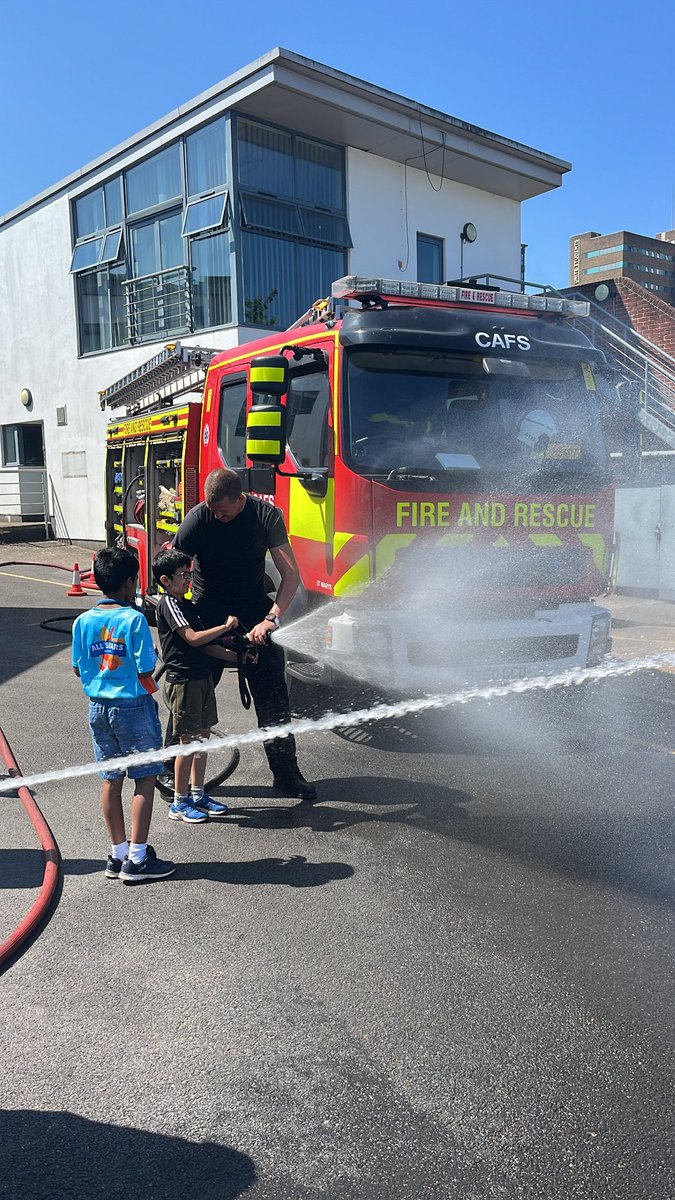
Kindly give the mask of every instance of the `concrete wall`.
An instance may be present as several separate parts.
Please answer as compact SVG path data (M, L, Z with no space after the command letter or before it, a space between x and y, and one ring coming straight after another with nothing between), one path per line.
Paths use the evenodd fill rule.
M617 584L619 588L637 592L650 592L665 600L675 601L675 484L651 488L623 488L617 490L615 527L620 535L621 541Z
M520 203L428 174L424 170L414 169L350 147L347 154L347 178L349 222L354 246L350 256L350 271L355 274L381 275L390 278L417 280L416 237L417 232L444 238L445 279L457 278L460 274L460 232L466 222L473 222L478 232L477 241L464 247L463 275L491 272L515 278L520 274Z

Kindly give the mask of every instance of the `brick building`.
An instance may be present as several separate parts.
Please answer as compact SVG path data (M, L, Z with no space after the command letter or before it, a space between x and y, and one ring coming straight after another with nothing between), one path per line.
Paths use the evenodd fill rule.
M604 281L626 279L631 280L670 305L675 305L675 229L650 237L623 230L609 235L590 232L574 235L570 240L569 286L597 285Z

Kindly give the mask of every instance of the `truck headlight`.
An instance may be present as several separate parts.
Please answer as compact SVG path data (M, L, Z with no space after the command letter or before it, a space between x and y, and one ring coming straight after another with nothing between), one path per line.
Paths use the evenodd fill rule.
M610 614L603 614L593 618L589 642L588 665L595 665L611 650L611 640L610 636L611 618Z
M391 633L389 629L376 626L360 625L355 628L355 652L369 658L391 658L392 648Z

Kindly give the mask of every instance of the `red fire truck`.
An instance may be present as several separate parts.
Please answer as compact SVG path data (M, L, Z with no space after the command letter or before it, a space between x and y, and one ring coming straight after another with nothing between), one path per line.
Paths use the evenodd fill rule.
M311 611L324 599L340 600L325 611L320 662L288 662L292 676L325 681L345 675L373 679L394 690L424 689L462 681L517 677L596 663L610 648L610 614L593 600L606 591L612 557L615 501L601 413L604 357L573 324L588 306L557 296L348 276L289 329L223 352L173 346L101 394L101 407L125 407L127 413L110 424L107 437L107 543L124 541L139 553L141 593L147 605L155 590L148 564L202 494L203 479L216 466L228 465L242 474L245 488L282 508L302 580L296 607ZM186 389L204 384L197 400Z

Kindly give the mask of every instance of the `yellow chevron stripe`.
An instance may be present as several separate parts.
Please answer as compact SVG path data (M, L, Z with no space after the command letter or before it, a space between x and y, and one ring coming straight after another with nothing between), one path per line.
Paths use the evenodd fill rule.
M415 540L417 534L412 533L408 534L389 534L384 536L376 546L376 576L380 577L391 567L399 551Z
M533 544L537 546L543 546L562 545L562 540L558 535L551 533L530 533L529 537Z
M317 541L325 545L330 544L334 515L334 479L329 479L325 498L312 496L297 478L290 478L288 529L290 536Z
M607 553L607 547L603 535L596 533L581 533L577 535L582 543L584 545L591 549L595 565L600 573L604 572Z
M370 555L366 554L353 565L335 584L333 591L335 596L356 595L364 591L370 581Z

